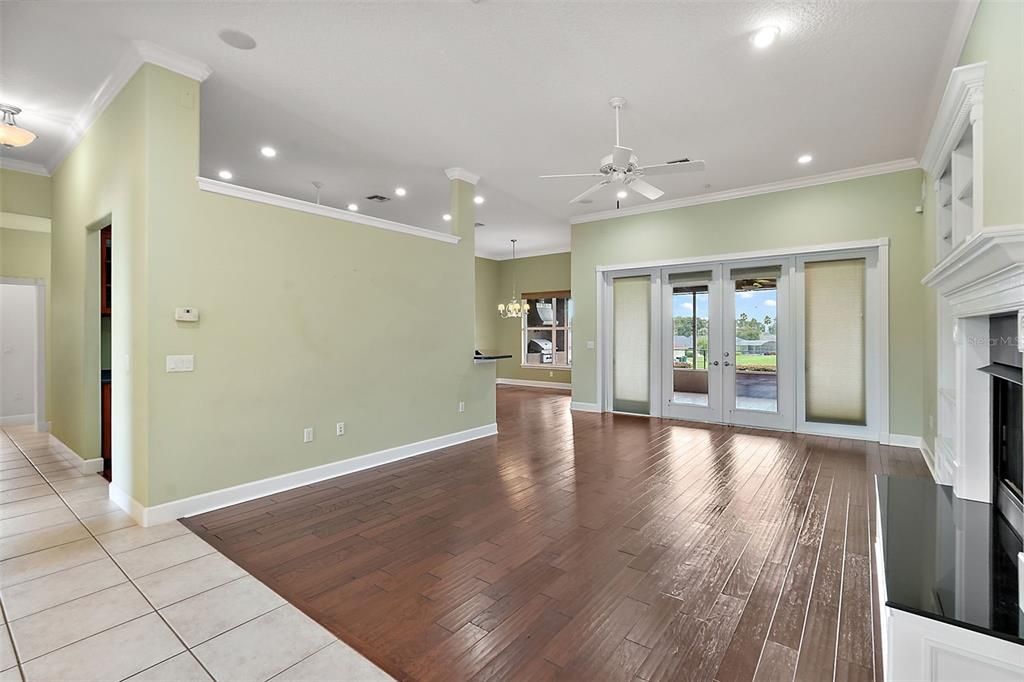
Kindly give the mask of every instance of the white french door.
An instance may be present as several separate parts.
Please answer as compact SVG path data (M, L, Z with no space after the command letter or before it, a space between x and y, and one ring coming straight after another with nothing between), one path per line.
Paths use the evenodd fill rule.
M793 429L793 396L794 374L788 288L792 258L763 262L714 263L695 267L664 268L662 272L662 348L664 416L676 418L783 429Z
M865 439L888 442L888 356L887 339L888 243L881 241L773 253L741 254L675 264L624 266L598 272L600 338L598 388L601 410Z

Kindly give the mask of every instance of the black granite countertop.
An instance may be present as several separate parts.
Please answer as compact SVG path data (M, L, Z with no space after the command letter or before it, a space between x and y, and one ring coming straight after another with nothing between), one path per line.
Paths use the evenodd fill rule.
M101 369L101 383L105 384L106 383L111 383L111 369Z
M938 485L928 480L881 476L876 477L884 572L887 606L1024 645L1024 615L1018 607L1017 554L1022 551L1022 542L992 505L956 498L950 487Z

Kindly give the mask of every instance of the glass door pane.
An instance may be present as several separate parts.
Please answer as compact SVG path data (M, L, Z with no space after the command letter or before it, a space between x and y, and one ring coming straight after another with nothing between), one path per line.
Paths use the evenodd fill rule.
M666 416L705 421L719 421L721 416L721 364L719 358L720 319L718 295L720 266L709 269L682 272L666 270L663 275L663 296L667 320L663 354L666 371L663 375L663 388L666 399Z
M795 378L792 341L789 335L789 274L794 264L791 258L773 262L729 265L725 285L725 315L724 330L726 350L723 354L723 376L726 419L731 424L782 429L794 429Z
M650 414L651 276L640 276L615 278L612 282L613 309L612 396L612 410L640 414Z
M734 323L733 364L733 405L734 409L776 413L779 409L779 385L777 368L778 348L778 288L781 266L758 268L732 268L731 273L734 294Z

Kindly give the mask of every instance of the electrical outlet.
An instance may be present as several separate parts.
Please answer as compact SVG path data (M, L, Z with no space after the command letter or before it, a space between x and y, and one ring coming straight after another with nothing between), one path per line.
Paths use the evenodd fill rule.
M314 431L313 427L305 427L303 433L303 442L308 443L312 442L314 438Z
M553 371L549 371L549 377L553 377L554 376Z
M338 422L336 425L336 436L341 436L345 435L345 422Z
M595 341L591 340L586 341L586 348L589 349L595 349Z
M458 412L460 413L464 413L465 411L465 403L464 401L460 401L458 407Z

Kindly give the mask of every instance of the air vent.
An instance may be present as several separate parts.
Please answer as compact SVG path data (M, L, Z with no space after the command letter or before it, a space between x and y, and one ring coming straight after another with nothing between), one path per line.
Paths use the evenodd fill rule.
M377 194L373 194L366 197L367 200L372 201L379 203L390 201L390 197L385 196Z

